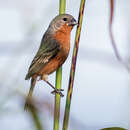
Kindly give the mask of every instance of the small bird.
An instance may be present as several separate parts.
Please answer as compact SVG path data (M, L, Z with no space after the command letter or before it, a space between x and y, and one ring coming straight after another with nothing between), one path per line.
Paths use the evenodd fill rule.
M31 85L28 96L27 97L25 105L25 110L28 105L28 100L31 98L34 87L36 83L38 77L40 77L40 79L45 81L48 85L54 89L55 90L51 92L53 93L57 93L61 95L61 96L65 96L60 92L64 90L63 89L57 90L48 80L48 75L54 72L55 71L64 63L68 56L70 48L70 37L71 31L76 24L77 26L77 23L73 16L69 14L61 14L57 16L51 21L51 22L41 41L41 44L38 51L35 56L30 66L27 74L25 78L25 80L27 80L31 78Z

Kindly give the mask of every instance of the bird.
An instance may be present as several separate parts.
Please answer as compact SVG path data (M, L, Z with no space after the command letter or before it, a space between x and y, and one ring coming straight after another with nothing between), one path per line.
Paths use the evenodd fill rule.
M54 94L57 93L61 96L64 96L61 91L63 91L63 89L57 90L48 80L48 75L52 74L54 72L64 63L67 58L69 54L70 48L70 42L71 30L72 30L74 26L78 24L73 16L69 14L59 14L61 15L57 15L50 23L49 26L43 36L41 42L40 46L34 58L31 63L30 68L29 66L28 72L25 78L25 80L29 80L31 77L31 82L30 89L28 95L26 99L25 105L25 109L29 106L28 101L31 99L34 88L35 85L38 80L38 77L40 77L39 81L40 80L42 80L46 82L49 86L53 88L53 90L54 91L50 92Z

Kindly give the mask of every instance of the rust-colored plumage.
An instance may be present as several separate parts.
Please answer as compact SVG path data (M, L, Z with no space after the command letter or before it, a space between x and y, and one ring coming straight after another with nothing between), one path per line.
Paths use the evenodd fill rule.
M28 101L32 95L33 90L38 76L52 87L55 90L52 92L56 92L63 96L63 95L60 90L56 90L54 86L49 83L47 79L48 75L54 72L55 71L64 63L68 56L70 48L70 34L73 27L73 26L77 24L75 19L71 15L67 14L63 14L55 17L50 24L42 39L40 47L30 66L27 74L25 80L26 78L26 80L31 78L31 85L30 89L25 106L25 109L28 105Z
M65 25L63 25L63 27L53 35L51 36L55 39L56 39L60 46L60 49L58 53L55 57L56 58L54 58L47 63L45 67L43 67L39 73L40 75L49 74L50 74L58 69L64 62L68 56L70 48L70 33L71 31L69 26Z

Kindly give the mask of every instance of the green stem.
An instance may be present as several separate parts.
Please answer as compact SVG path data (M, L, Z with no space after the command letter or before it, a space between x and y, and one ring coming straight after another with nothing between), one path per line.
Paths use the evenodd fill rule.
M57 94L55 96L55 102L54 115L54 130L59 130L59 125L60 111L60 96L61 95ZM61 89L62 73L62 67L61 67L57 70L56 75L56 89Z
M60 100L61 98L59 94L56 94L55 96L55 100L54 115L54 125L53 129L55 130L59 130L59 125L60 111ZM56 75L56 89L61 89L62 77L62 67L61 67L57 70ZM59 13L60 14L64 14L65 12L66 4L66 0L60 0Z
M66 9L66 0L60 0L59 13L60 14L64 14Z
M70 75L68 89L66 101L65 111L63 125L63 130L67 130L68 129L69 117L70 110L71 100L73 88L74 80L76 65L78 51L80 36L82 24L83 15L84 11L84 8L86 0L81 0L79 15L78 22L77 30L76 32L75 43L73 51L72 61L71 66Z

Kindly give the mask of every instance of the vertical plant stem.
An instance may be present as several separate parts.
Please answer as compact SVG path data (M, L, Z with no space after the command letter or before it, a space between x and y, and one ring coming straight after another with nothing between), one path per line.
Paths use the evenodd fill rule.
M64 14L66 9L66 0L60 0L59 13L60 14Z
M59 120L60 116L60 98L61 98L59 94L56 94L55 96L55 100L54 115L54 125L53 129L55 130L59 130L59 122L60 118ZM56 75L56 89L61 89L62 77L62 67L61 67L57 70ZM59 9L59 14L64 14L65 13L66 5L66 0L60 0Z
M55 101L54 114L54 128L53 129L55 130L59 130L59 125L60 111L60 95L59 94L55 94ZM61 67L57 70L56 75L56 89L61 89L62 74L62 67Z
M80 36L82 24L82 22L84 10L86 0L81 0L79 15L78 22L77 30L76 32L75 43L73 51L72 61L71 66L70 75L68 89L66 101L65 111L63 125L63 130L67 130L68 128L69 117L70 109L72 95L74 80L76 65L78 51Z

